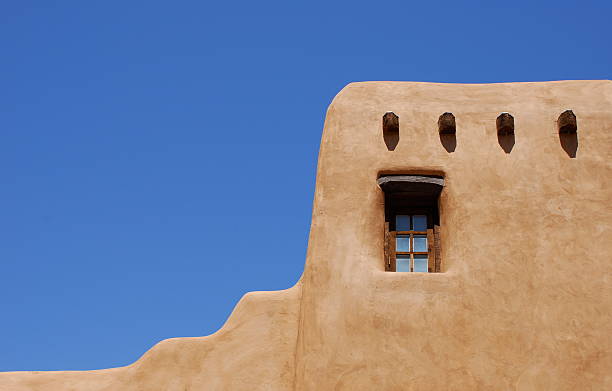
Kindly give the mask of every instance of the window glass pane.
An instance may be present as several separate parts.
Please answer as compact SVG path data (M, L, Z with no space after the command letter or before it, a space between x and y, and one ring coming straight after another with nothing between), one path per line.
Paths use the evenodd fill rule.
M399 272L410 272L410 256L408 255L398 255L396 259L396 271Z
M413 218L413 230L418 231L426 231L427 229L427 216L425 215L414 215Z
M428 259L427 255L414 255L414 272L428 272Z
M396 240L396 251L401 252L409 252L410 250L410 236L408 235L397 235Z
M412 251L419 252L427 252L427 236L425 235L414 235L414 243L413 241L414 250Z
M396 215L396 231L409 231L410 229L410 216L408 215Z

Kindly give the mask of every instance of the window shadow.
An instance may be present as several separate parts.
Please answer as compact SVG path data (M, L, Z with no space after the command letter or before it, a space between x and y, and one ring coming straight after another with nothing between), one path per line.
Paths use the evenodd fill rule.
M439 133L440 141L442 145L448 153L451 153L455 151L457 143L456 140L456 135L454 134L440 134Z
M383 133L383 138L387 148L390 151L394 151L399 142L399 131L387 131Z
M577 133L560 133L559 136L561 145L563 149L567 154L571 158L576 158L577 155L578 143Z
M500 146L504 151L505 153L509 154L512 150L515 144L515 136L513 132L512 134L510 134L502 135L498 134L498 142Z

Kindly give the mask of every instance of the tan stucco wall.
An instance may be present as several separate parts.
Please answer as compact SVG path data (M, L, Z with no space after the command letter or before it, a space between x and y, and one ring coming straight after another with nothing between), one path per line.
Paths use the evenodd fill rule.
M341 90L328 110L320 151L311 230L305 271L300 281L287 291L250 293L242 299L223 328L210 337L164 340L129 367L87 372L17 372L0 374L0 390L535 390L612 390L612 192L607 183L612 174L612 81L571 81L563 82L467 85L391 82L354 83ZM383 271L383 193L375 183L379 173L443 173L447 182L440 199L442 240L443 274L387 273ZM572 109L578 118L578 152L573 159L561 147L555 121L564 109ZM515 146L508 154L498 144L495 126L497 114L508 111L515 116ZM457 119L456 150L451 153L441 146L436 124L439 114L452 111ZM400 116L400 141L394 152L388 151L382 139L381 118L389 110Z

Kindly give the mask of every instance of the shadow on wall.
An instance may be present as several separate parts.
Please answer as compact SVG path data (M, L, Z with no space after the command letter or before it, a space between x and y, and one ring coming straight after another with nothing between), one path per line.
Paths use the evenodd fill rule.
M399 132L386 132L383 138L388 150L393 152L399 142Z
M454 134L439 134L440 142L447 152L451 153L455 151L457 143L456 140L456 135Z
M507 134L503 135L498 133L498 142L501 147L504 151L505 153L509 154L512 150L515 144L515 137L514 133L510 134Z
M573 133L567 134L562 132L559 136L561 145L563 149L567 154L571 158L576 158L577 153L578 145L577 133Z

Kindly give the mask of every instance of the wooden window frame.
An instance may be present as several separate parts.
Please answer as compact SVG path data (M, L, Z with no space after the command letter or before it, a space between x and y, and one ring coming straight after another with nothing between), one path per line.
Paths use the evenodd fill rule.
M397 271L397 256L402 254L396 254L396 241L398 233L395 229L397 215L427 215L427 231L403 232L411 236L410 241L414 241L414 234L427 234L427 253L428 259L427 272L438 273L443 269L441 257L440 222L440 210L439 197L445 185L443 175L386 174L378 176L377 183L384 194L384 214L385 218L384 231L384 270L392 272ZM410 270L414 270L414 251L410 257Z
M427 215L427 230L423 231L409 230L411 231L390 231L390 222L385 222L384 246L385 256L385 271L397 272L397 255L410 256L410 273L414 272L414 255L427 255L428 263L428 273L433 273L440 272L439 247L439 231L438 226L433 224L432 214L429 210L419 209L404 210L396 212L393 216L394 223L397 215ZM414 235L425 235L427 239L427 251L420 252L414 251L396 251L396 241L398 235L410 236L410 249L414 250Z

